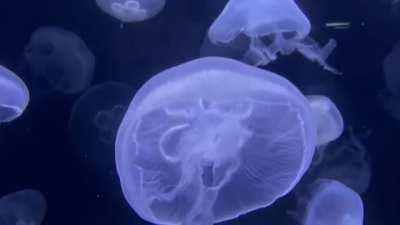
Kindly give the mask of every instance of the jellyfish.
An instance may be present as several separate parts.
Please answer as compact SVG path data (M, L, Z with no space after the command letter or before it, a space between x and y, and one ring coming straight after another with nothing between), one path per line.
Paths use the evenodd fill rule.
M319 178L328 179L333 179L339 181L358 193L363 194L368 190L371 179L371 175L370 156L364 143L365 139L370 135L372 131L368 129L355 132L352 128L348 128L345 133L346 135L334 143L329 144L325 149L318 150L314 156L311 166L302 180L302 182L295 188L300 190L308 186Z
M97 85L89 89L75 102L71 112L69 123L69 130L71 141L81 157L83 159L94 168L104 174L115 169L114 158L114 153L113 149L118 128L132 96L132 88L123 83L115 82L110 82L112 81Z
M307 198L300 200L304 202L300 204L302 208L304 207L305 211L302 217L302 225L363 225L363 220L364 212L362 200L359 195L350 188L338 181L326 179L320 179L315 182L310 189L310 192Z
M165 4L165 0L96 0L97 5L105 12L116 18L121 21L126 23L143 21L151 18L159 13L163 9Z
M19 117L23 113L27 106L30 98L29 91L27 87L23 81L14 73L8 69L0 65L0 124L5 122L9 122Z
M343 124L343 120L340 112L337 108L335 104L327 97L322 95L308 95L307 97L313 110L313 114L315 118L317 126L318 145L323 145L328 143L338 138L342 134L344 125Z
M67 94L74 94L82 91L88 87L92 83L95 63L95 58L83 40L75 34L69 31L55 27L43 27L36 30L32 35L28 44L25 49L24 54L29 70L35 78L43 83L41 85L52 90Z
M188 62L166 70L153 77L140 88L131 102L118 130L115 150L117 170L125 198L140 217L155 224L178 225L208 225L235 218L250 211L269 206L279 198L285 195L295 186L310 164L317 141L316 127L309 102L305 97L294 85L284 78L271 72L259 69L231 59L216 57L205 57Z
M239 0L229 0L222 12L209 28L208 35L204 42L206 46L208 41L217 46L221 46L226 49L220 54L228 54L226 48L234 49L238 57L243 61L256 66L264 66L277 59L278 54L284 55L288 55L296 50L308 59L317 62L325 69L333 73L339 73L336 69L330 66L326 63L326 59L330 55L337 45L336 41L332 39L324 46L322 47L314 40L309 35L311 27L310 22L293 0L251 0L247 1ZM205 52L212 47L204 47Z
M42 194L35 190L27 189L6 195L0 199L0 225L40 225L44 218L47 206L46 200Z
M379 99L385 110L392 116L396 119L400 121L400 104L398 104L400 97L400 80L399 75L400 71L400 67L398 64L400 57L400 40L393 48L389 54L385 58L383 64L385 87L380 94Z

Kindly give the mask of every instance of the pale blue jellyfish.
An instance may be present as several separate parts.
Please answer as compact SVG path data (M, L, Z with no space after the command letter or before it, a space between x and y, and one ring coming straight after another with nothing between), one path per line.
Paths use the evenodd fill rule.
M165 4L165 0L96 0L97 5L105 12L123 22L129 23L130 22L137 22L146 20L151 18L159 13L163 9Z
M305 213L303 219L303 225L363 225L364 216L363 203L359 195L351 189L338 181L325 179L321 179L314 183L310 190L309 197L306 201Z
M309 37L311 27L310 22L293 0L229 0L229 1L219 16L211 26L208 32L209 41L218 46L226 46L239 51L241 60L253 65L259 66L266 65L272 61L276 60L279 54L284 55L288 55L296 50L310 60L318 63L325 69L334 73L339 73L325 62L327 58L337 45L335 40L331 39L324 47L320 47L318 43Z
M90 85L93 79L93 75L95 63L95 58L83 40L75 34L69 31L55 27L43 27L36 30L32 35L29 43L25 49L24 55L30 71L35 78L45 82L48 87L53 90L68 94L74 94L84 90Z
M9 194L1 198L0 199L0 225L40 225L44 218L47 208L47 204L45 198L39 191L28 189Z
M25 84L16 74L4 67L0 65L0 124L4 122L9 122L19 117L23 113L29 102L30 97L28 89Z
M166 70L155 76L143 85L132 100L119 129L116 142L116 157L117 169L125 198L140 217L153 223L172 225L207 225L231 219L254 210L271 205L274 201L288 193L297 183L309 166L317 142L316 127L309 102L294 85L284 78L271 72L255 68L231 59L212 57L208 57L195 60Z
M313 114L317 125L318 145L323 145L328 143L338 138L342 134L344 126L343 120L340 112L337 108L335 104L327 97L322 95L308 95L307 97L313 110Z

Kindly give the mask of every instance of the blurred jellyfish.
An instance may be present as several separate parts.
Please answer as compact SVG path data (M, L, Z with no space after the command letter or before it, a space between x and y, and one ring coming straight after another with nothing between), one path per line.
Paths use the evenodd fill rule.
M309 166L316 144L316 130L310 106L307 100L294 85L284 78L271 72L263 70L226 58L208 57L195 60L164 71L150 79L137 93L131 103L118 131L116 145L116 162L122 188L125 197L133 209L145 220L158 224L208 225L234 218L254 210L271 205L274 201L288 193L296 184Z
M157 14L163 9L165 4L165 0L96 0L97 5L104 11L114 17L123 22L129 23L130 22L137 22L146 20L151 18Z
M115 170L114 155L114 145L117 131L123 116L131 99L133 94L131 88L123 83L113 82L108 82L103 84L97 85L91 88L82 95L75 103L72 109L69 125L69 131L72 142L79 155L96 170L100 171L102 175L111 171Z
M385 58L383 64L384 75L385 81L385 89L380 93L379 99L385 110L392 116L396 119L400 121L400 104L397 103L400 101L400 68L399 64L400 56L400 41L395 44L395 45L389 54Z
M36 30L32 35L29 43L25 49L24 55L30 71L34 77L44 82L46 86L50 89L69 94L74 94L82 91L90 85L93 79L93 75L95 62L95 58L84 42L75 34L69 31L55 27L43 27Z
M40 225L44 218L47 206L46 200L43 195L39 192L35 190L31 190L27 189L6 195L0 199L0 225Z
M203 45L202 54L213 55L211 43L217 46L223 46L222 55L230 54L226 48L230 48L235 50L234 56L250 64L257 66L263 66L277 59L278 54L284 55L288 55L296 50L310 60L318 63L325 69L334 73L339 73L338 71L327 64L326 60L337 45L336 41L332 39L323 47L320 47L318 43L308 36L311 28L310 22L293 0L250 0L246 1L240 0L229 0L229 1L219 16L211 26L208 32L208 36Z
M327 97L322 95L308 95L307 97L313 110L313 114L316 121L317 127L318 145L323 145L328 143L338 138L342 134L344 125L343 124L343 120L340 112L337 108L335 104Z
M316 180L322 178L338 180L360 194L366 193L370 184L371 176L370 157L366 148L362 141L371 134L371 130L367 130L359 133L354 133L353 129L347 129L347 136L342 138L337 142L328 145L325 149L317 151L313 160L312 165L305 176L299 188L307 186Z
M302 218L302 225L363 225L364 210L362 200L358 194L344 184L334 180L325 179L321 179L312 184L308 195L299 200L300 211L306 210L300 213Z
M29 91L25 84L16 74L4 67L0 65L0 124L5 122L9 122L19 117L23 113L29 102L30 97L29 95Z

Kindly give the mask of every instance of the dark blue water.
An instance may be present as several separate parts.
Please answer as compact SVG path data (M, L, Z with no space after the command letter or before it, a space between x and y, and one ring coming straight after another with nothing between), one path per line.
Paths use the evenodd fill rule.
M338 40L338 47L328 61L343 72L343 76L336 76L324 71L317 65L308 61L298 54L282 57L265 68L284 75L306 93L315 93L307 87L320 84L320 91L326 93L335 101L342 112L346 125L359 130L367 128L373 132L364 142L371 156L372 180L368 191L362 196L365 206L366 224L398 225L400 208L400 123L384 111L378 99L378 95L385 85L382 64L384 58L400 38L400 16L386 2L354 0L321 1L299 0L298 3L313 25L311 36L324 44L330 37ZM133 92L152 76L165 69L199 57L199 50L209 26L218 15L226 1L220 0L168 0L165 8L159 15L145 22L124 25L121 30L120 22L105 14L98 8L94 1L69 0L5 1L1 3L0 24L0 63L15 71L31 86L29 75L24 69L21 54L32 32L42 26L57 26L74 32L83 39L96 57L94 85L110 81L122 82L130 86ZM134 213L123 198L114 167L113 144L105 144L97 147L109 152L99 154L99 160L106 161L106 170L101 165L88 161L72 139L68 124L73 104L83 94L65 95L57 92L45 93L38 91L31 93L31 102L23 116L17 120L0 126L0 196L22 189L29 188L40 190L48 201L48 210L43 225L114 225L147 224ZM224 224L256 225L271 224L293 224L292 220L287 217L285 211L293 208L293 195L288 195L268 209L260 210ZM326 28L325 22L348 21L352 23L350 29L338 30Z

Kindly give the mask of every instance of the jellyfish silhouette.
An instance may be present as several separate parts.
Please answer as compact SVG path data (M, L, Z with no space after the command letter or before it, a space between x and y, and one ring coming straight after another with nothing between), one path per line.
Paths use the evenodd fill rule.
M311 27L310 22L293 0L230 0L221 13L211 26L203 45L203 54L210 55L219 55L224 56L231 54L240 59L250 64L257 66L263 66L277 59L278 54L284 55L288 55L296 50L308 59L317 62L325 69L333 73L340 73L325 62L327 58L338 44L332 38L324 47L320 47L318 43L309 36ZM221 51L213 52L211 44L222 47ZM234 49L233 53L229 53L230 49Z
M97 5L105 12L123 22L137 22L146 20L151 18L157 14L163 9L165 4L165 0L96 0Z
M400 58L400 41L395 44L395 45L389 54L385 58L383 62L383 66L385 86L381 92L379 96L380 102L385 110L395 119L400 120L400 104L398 104L400 97L400 79L398 75L400 72L400 66L398 65L398 61Z
M129 103L133 95L132 89L125 84L116 82L108 82L95 86L89 89L75 102L71 112L69 123L69 132L74 148L81 157L89 164L103 175L111 170L115 170L114 157L114 145L118 128Z
M133 209L145 220L158 224L211 224L234 218L254 210L271 205L274 201L288 193L296 184L309 166L316 144L316 127L309 102L294 85L284 78L271 72L255 68L231 59L212 57L198 59L169 69L153 77L140 88L131 102L118 131L116 143L116 157L117 169L125 198Z
M29 70L33 76L42 82L41 86L60 92L67 94L74 94L82 91L92 83L95 62L95 58L84 42L75 34L69 31L55 27L43 27L36 30L32 35L28 44L25 49L24 54Z
M23 81L15 74L11 71L4 67L0 65L0 124L4 122L9 122L19 117L23 113L29 102L30 97L28 89Z
M363 202L359 195L351 189L338 181L326 179L319 179L310 188L310 192L306 198L301 200L302 202L299 206L304 207L305 211L302 217L302 225L363 225Z
M39 191L28 189L9 194L5 196L0 199L0 225L40 225L44 218L47 206L46 200L43 195Z
M342 134L344 126L342 117L340 112L337 108L335 104L327 97L322 95L308 95L307 97L313 110L313 114L315 118L317 126L318 145L323 145L328 143L338 138Z

